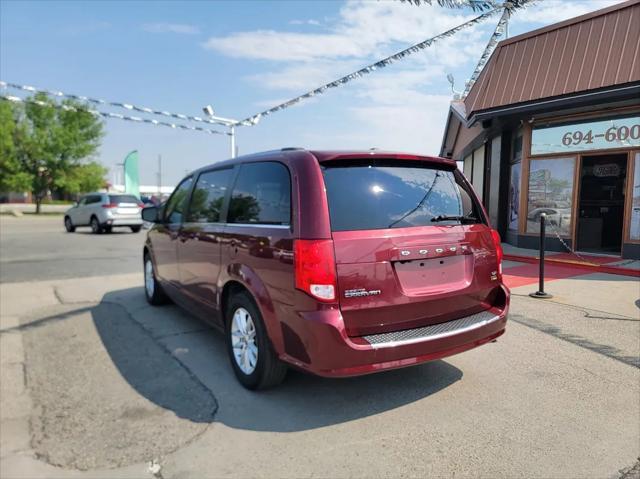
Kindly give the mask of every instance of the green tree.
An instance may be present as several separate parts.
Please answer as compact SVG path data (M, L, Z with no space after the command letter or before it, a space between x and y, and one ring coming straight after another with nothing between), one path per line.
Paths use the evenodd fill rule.
M11 103L4 101L0 101L0 191L24 191L30 189L31 177L27 172L21 171L21 165L17 158L17 151L14 141L14 137L17 127L13 109Z
M104 177L107 173L107 168L94 161L88 163L79 165L69 170L62 173L57 180L56 183L59 189L67 193L76 194L84 192L93 191L103 188L105 183Z
M41 203L48 191L62 191L74 193L96 189L102 186L105 169L91 159L98 151L103 133L103 123L79 103L67 100L58 105L44 94L37 94L31 99L47 104L44 106L28 100L22 105L10 104L8 114L5 106L0 112L0 149L3 178L7 177L2 189L16 190L27 189L31 191L36 203L36 212L39 213Z

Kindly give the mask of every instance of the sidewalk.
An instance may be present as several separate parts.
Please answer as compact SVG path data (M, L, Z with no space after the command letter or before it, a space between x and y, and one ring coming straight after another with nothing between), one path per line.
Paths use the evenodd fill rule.
M36 205L28 203L0 203L0 213L11 213L16 212L24 214L25 213L35 213ZM53 213L57 213L61 214L67 211L73 204L41 204L41 212L50 214Z
M633 276L595 272L569 264L549 263L545 262L545 291L553 295L551 300L535 300L543 302L550 301L557 303L603 311L635 319L640 321L640 279ZM534 263L505 260L503 264L503 278L505 283L511 290L513 294L526 295L538 289L539 273L538 260Z

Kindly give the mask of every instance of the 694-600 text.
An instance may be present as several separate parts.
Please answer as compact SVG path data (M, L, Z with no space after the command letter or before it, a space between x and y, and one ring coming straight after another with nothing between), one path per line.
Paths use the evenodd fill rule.
M591 129L585 132L581 131L568 132L563 135L562 140L562 144L565 146L573 146L583 144L592 144L596 138L603 138L608 142L623 142L630 139L635 140L640 139L640 124L636 124L630 127L628 126L612 127L607 129L604 133L594 134Z

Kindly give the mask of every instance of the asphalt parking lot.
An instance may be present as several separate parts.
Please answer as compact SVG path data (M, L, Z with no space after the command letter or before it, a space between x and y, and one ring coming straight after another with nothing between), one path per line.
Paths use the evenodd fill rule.
M592 275L556 283L567 299L578 290L592 291L590 305L537 301L527 297L525 287L515 289L507 333L495 343L446 359L416 367L349 379L322 379L291 371L282 387L256 394L245 390L235 382L220 335L174 306L148 307L142 289L141 252L145 232L98 235L64 233L61 218L0 218L1 344L2 359L0 477L343 477L475 477L598 478L639 477L640 433L640 287L637 279ZM593 299L603 287L612 300L595 305Z

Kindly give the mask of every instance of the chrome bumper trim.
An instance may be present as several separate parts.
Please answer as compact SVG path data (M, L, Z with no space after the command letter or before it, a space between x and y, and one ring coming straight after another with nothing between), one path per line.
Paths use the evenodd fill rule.
M500 319L500 316L488 311L483 311L461 318L446 322L413 329L362 336L375 349L399 346L426 341L435 340L474 330L487 325Z

